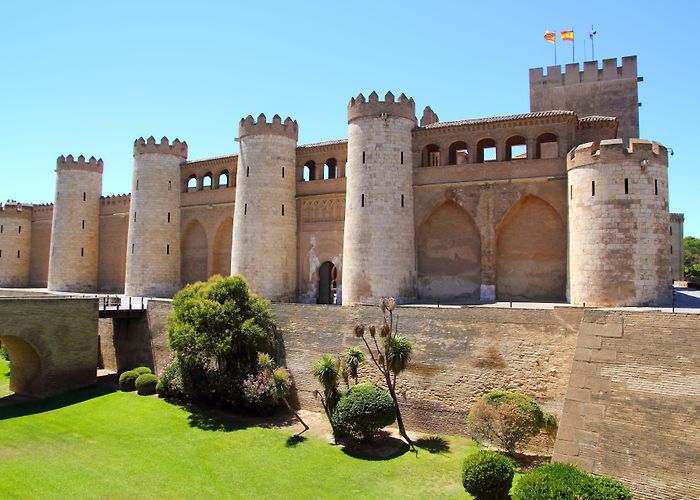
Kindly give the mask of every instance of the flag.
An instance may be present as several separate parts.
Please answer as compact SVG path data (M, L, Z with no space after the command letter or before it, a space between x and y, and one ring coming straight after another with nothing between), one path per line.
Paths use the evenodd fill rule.
M544 35L544 39L548 42L552 43L556 43L555 33L551 31L546 31Z
M593 39L593 37L598 33L595 31L591 31L589 34L589 38Z
M561 37L562 40L567 41L574 41L574 31L572 30L566 30L568 31L563 31L560 33Z

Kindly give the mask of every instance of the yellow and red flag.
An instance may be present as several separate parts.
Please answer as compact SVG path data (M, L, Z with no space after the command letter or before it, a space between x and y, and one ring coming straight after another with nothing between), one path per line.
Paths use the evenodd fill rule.
M560 33L561 37L562 40L567 41L574 41L574 31L572 30L566 30L568 31L563 31Z
M546 41L552 43L556 43L555 32L549 31L545 31L544 38Z

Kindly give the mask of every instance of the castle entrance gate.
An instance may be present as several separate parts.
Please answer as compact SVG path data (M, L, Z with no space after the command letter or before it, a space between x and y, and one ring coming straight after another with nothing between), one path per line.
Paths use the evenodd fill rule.
M337 284L337 269L333 263L329 261L325 261L320 267L319 272L319 282L317 303L322 304L336 304Z

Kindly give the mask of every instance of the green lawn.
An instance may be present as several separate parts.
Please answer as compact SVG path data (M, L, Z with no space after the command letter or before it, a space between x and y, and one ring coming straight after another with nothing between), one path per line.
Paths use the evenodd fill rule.
M3 358L0 358L0 398L11 394L9 387L9 362Z
M466 497L459 480L462 456L477 449L473 442L461 437L446 437L449 449L438 454L420 450L417 455L410 452L389 460L367 460L352 457L314 436L296 444L288 442L292 433L258 427L226 426L153 397L140 397L132 393L111 392L99 387L81 391L47 401L0 408L0 498L341 498L437 498Z

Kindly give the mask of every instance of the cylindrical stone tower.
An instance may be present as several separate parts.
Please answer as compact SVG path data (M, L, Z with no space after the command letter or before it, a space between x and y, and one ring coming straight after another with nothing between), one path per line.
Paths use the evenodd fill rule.
M29 283L31 240L31 229L32 205L24 206L13 201L8 201L4 207L0 203L0 287L26 287Z
M260 114L256 122L250 115L240 122L239 131L240 148L237 171L231 261L231 275L243 275L254 292L269 300L280 301L294 301L296 296L297 236L296 209L296 179L295 174L298 125L288 117L284 121L277 115L267 124L265 114Z
M56 191L51 234L51 244L49 260L48 289L53 291L92 292L97 290L98 279L99 225L100 199L102 188L103 160L92 157L87 161L81 154L76 161L71 154L66 157L60 156L57 160L57 171Z
M347 305L362 303L375 303L381 296L392 296L401 301L414 298L416 277L414 217L413 213L412 144L412 130L416 125L414 101L403 94L395 101L392 93L388 91L384 101L379 101L376 92L372 92L367 101L362 94L348 104L348 156L345 222L344 228L342 304Z
M146 142L142 137L134 142L134 156L126 262L125 294L131 296L160 297L171 297L181 288L180 269L181 262L180 239L180 164L187 159L188 145L176 138L171 145L165 136L158 144L151 135Z
M599 306L640 306L669 304L671 297L671 274L668 195L668 158L666 148L660 144L633 138L627 147L620 138L581 145L569 152L567 159L569 190L569 251L568 296L571 303Z

